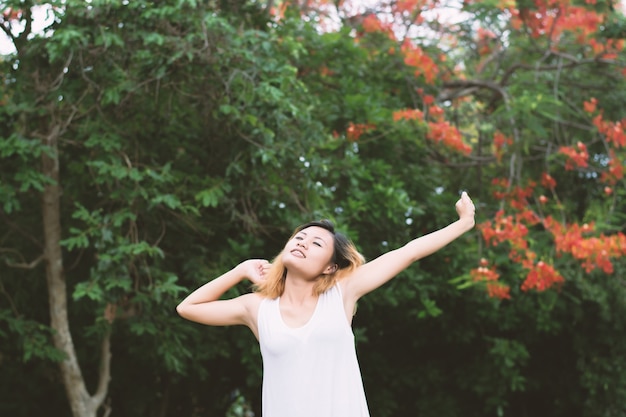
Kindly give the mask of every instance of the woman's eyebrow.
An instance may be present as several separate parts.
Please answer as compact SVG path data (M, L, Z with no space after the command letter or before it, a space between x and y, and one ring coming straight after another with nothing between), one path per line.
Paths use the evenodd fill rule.
M313 236L314 239L318 239L325 243L325 244L327 243L325 239L319 236Z
M326 240L320 236L313 236L314 239L318 239L327 244ZM297 233L303 235L308 236L308 235L305 231L301 231Z

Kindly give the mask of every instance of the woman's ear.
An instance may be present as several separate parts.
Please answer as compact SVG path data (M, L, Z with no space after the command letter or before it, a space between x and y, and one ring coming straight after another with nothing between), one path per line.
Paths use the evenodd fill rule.
M332 264L331 266L330 264L324 272L324 274L331 274L335 273L338 269L338 265L336 264Z

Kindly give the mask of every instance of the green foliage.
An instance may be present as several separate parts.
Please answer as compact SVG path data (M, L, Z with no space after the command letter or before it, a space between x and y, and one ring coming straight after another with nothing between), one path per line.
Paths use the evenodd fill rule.
M64 354L49 344L49 337L51 332L50 328L42 324L32 320L23 319L12 317L6 310L1 312L0 319L5 326L8 332L0 332L0 337L5 338L10 334L15 335L17 340L13 342L20 346L23 350L23 361L27 362L36 358L59 362L65 358Z
M547 151L594 136L581 103L601 91L605 118L623 119L624 81L598 62L565 69L559 55L544 56L540 42L523 31L511 31L496 2L468 2L469 21L460 23L460 47L450 51L448 64L441 63L442 79L428 86L405 65L396 42L379 33L366 34L356 44L351 26L326 34L290 11L282 21L272 21L259 2L135 1L69 1L50 11L57 16L48 33L19 44L18 54L3 59L0 154L0 414L20 416L43 414L68 415L67 403L42 401L34 385L53 398L62 398L56 365L64 356L51 345L44 264L35 261L43 254L40 191L54 182L41 174L41 155L51 149L45 141L58 131L63 259L68 288L71 330L88 387L97 382L99 344L103 334L111 329L113 357L110 400L114 415L244 415L250 408L260 415L261 364L258 345L247 329L207 328L180 320L174 306L190 291L248 257L274 257L295 225L320 217L331 218L370 259L451 222L459 190L468 189L478 204L478 222L489 219L499 207L489 190L490 179L510 176L519 185L546 169ZM617 261L615 275L583 274L571 255L555 256L551 237L536 232L529 244L551 256L567 280L561 289L545 293L523 293L519 287L525 273L501 247L489 252L511 290L512 300L490 300L479 285L470 285L468 272L485 252L477 231L418 263L384 287L360 301L354 324L357 346L372 416L621 416L626 402L623 260ZM476 80L503 80L502 91L479 90L472 101L440 103L476 147L468 159L425 140L425 124L393 122L394 110L424 107L423 93L446 98L445 80L459 61ZM605 199L591 168L585 173L558 170L551 172L558 182L564 208L552 208L582 221L601 218L607 233L621 229L624 189L616 186L614 201ZM482 61L473 36L476 22L508 39L497 59ZM487 158L496 130L513 136L510 164ZM597 139L590 146L598 168L607 154ZM604 37L619 37L619 16L604 28ZM356 139L348 133L354 123L372 126ZM580 55L582 46L564 42L565 54ZM244 283L226 294L231 297L251 290ZM15 399L6 388L14 382L23 388Z

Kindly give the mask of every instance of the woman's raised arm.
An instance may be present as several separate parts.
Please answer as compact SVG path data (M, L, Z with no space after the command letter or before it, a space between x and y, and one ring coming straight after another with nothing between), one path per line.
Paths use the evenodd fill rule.
M474 227L475 223L475 207L468 194L464 191L455 206L459 219L455 222L443 228L410 241L406 245L382 255L363 265L346 279L344 293L354 301L384 284L399 273L418 260L439 250Z

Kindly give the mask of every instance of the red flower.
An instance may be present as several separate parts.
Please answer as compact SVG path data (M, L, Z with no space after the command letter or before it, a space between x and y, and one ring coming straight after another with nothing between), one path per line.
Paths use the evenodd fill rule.
M583 104L584 108L584 111L588 113L593 113L596 111L597 99L593 98L592 97L589 101L585 101Z
M541 185L546 188L549 189L553 189L555 188L557 184L553 177L549 174L545 172L544 171L541 175Z
M529 272L521 287L524 292L535 288L538 291L543 291L557 284L560 284L565 281L558 271L555 270L553 266L541 261L539 261Z
M507 285L499 283L487 283L487 290L489 297L493 298L504 299L511 299L510 292L510 287Z

